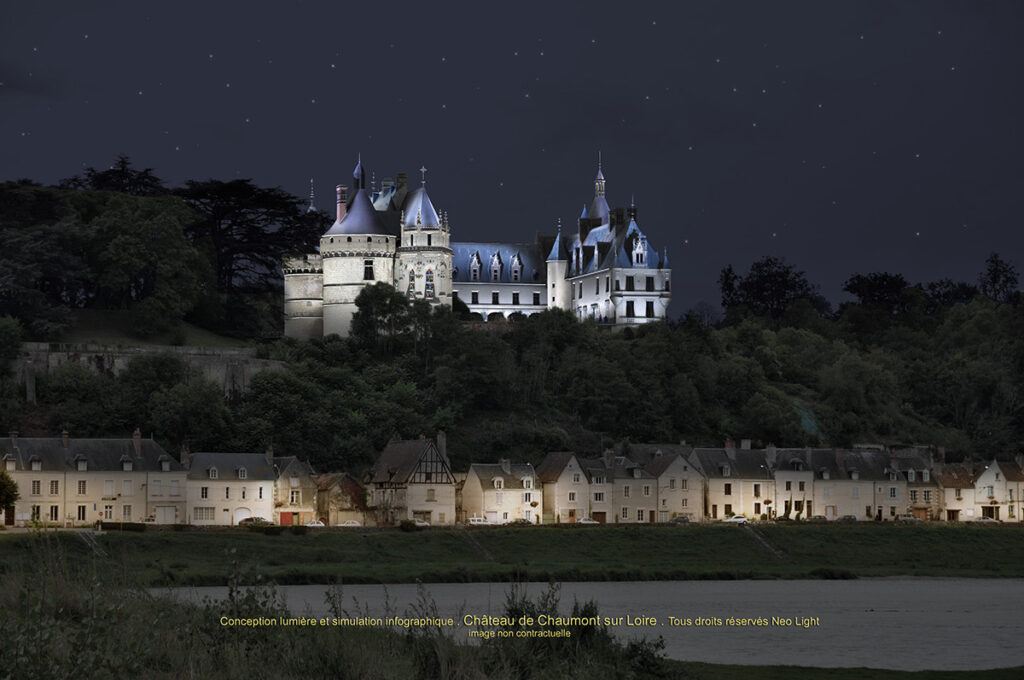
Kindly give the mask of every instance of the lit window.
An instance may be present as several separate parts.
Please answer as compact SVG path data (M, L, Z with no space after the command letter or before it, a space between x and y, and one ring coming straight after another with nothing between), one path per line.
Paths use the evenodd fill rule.
M243 467L241 467L238 471L238 478L241 479L247 479L247 469Z
M216 467L211 467L209 470L208 475L210 479L217 479L218 477L218 471Z

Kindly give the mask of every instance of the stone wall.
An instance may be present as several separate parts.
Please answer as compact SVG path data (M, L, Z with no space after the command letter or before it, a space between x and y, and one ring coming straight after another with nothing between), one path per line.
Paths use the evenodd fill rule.
M246 391L254 374L266 370L287 370L284 362L258 358L256 348L213 348L186 346L122 346L89 344L31 343L22 344L22 352L13 368L19 383L25 390L28 403L35 403L37 380L66 363L78 363L98 373L115 376L124 370L132 359L149 354L171 353L179 355L191 366L208 379L221 386L227 396L232 396Z

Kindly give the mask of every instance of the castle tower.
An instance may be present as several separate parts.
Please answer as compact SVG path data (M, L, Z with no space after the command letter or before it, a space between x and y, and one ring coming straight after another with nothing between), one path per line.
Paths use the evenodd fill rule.
M395 273L396 289L406 295L412 300L422 299L435 304L451 305L452 291L451 271L452 265L452 251L450 247L450 230L447 220L447 215L439 216L426 192L425 183L426 167L421 167L421 186L409 194L404 202L401 218L401 240L398 248Z
M346 337L350 332L352 318L356 310L355 300L363 287L380 282L394 284L394 256L399 235L387 227L371 203L361 157L353 173L354 192L347 204L339 192L337 220L321 238L320 248L323 276L323 335L337 334Z
M323 337L323 290L322 259L319 254L291 255L282 257L282 268L284 279L283 304L284 308L284 336L304 340ZM315 212L313 182L311 177L310 184L310 203L306 212ZM339 201L343 202L342 196L346 187L338 186Z
M553 245L546 259L547 287L547 299L546 304L548 308L571 309L571 287L567 280L569 262L566 253L566 248L561 230L561 221L559 217L558 226L558 231Z

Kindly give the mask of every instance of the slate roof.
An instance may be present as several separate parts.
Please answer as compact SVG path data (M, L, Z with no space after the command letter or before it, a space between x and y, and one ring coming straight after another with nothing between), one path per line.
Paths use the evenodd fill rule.
M399 231L394 225L386 223L374 207L365 189L359 189L355 194L349 205L345 216L341 221L336 221L324 235L324 236L353 234L368 235L385 234L395 236L399 235Z
M972 474L966 465L958 464L946 464L936 477L940 485L944 488L954 488L966 489L973 488L979 474Z
M284 473L293 464L297 466L297 472L303 472L311 476L315 476L315 473L308 461L300 461L297 456L284 456L282 457L274 457L273 462L279 475Z
M267 461L266 455L261 453L239 453L197 452L190 455L190 461L187 479L192 480L210 480L209 473L210 468L216 467L218 474L216 481L239 480L238 471L241 467L246 469L246 480L265 481L276 481L277 475L274 465Z
M687 445L671 444L630 444L629 458L643 466L646 471L655 477L659 477L676 459L680 457L689 465L688 455L693 449Z
M605 475L609 481L616 479L651 479L652 475L635 462L623 456L614 456L607 463L604 457L592 459L577 459L592 482L594 475Z
M999 468L1003 473L1005 481L1016 482L1024 482L1024 471L1012 462L1000 461L998 462Z
M570 460L575 455L573 452L563 451L561 452L549 452L542 461L536 468L537 478L543 483L552 483L556 482Z
M370 472L369 479L370 483L406 483L414 472L421 457L430 448L434 446L433 440L428 439L391 441L381 453Z
M730 470L729 478L762 479L771 479L764 450L742 449L695 448L692 453L704 475L709 478L726 478L722 473L722 466L728 463Z
M425 187L421 186L409 194L403 207L405 219L404 226L414 228L418 226L429 228L439 228L442 223L426 191ZM417 226L417 216L421 222Z
M536 472L533 466L528 464L511 464L507 474L500 464L471 464L470 469L475 472L483 485L493 485L493 479L502 478L504 489L514 489L523 488L523 478L536 479Z
M86 461L88 471L122 471L122 461L129 460L133 462L133 471L161 471L163 462L169 462L171 471L180 471L185 468L154 441L149 439L140 439L141 456L136 454L133 438L97 438L83 439L69 438L68 449L64 449L61 437L43 438L33 438L19 437L15 440L8 438L0 440L0 459L15 459L17 471L31 470L31 462L34 458L40 461L42 471L68 471L77 467L76 461L82 459Z
M452 265L452 280L456 282L471 282L471 263L474 253L478 253L481 263L479 284L491 283L490 259L496 251L503 264L497 283L546 284L546 257L547 251L541 252L543 244L540 238L535 244L514 243L457 242L450 245L453 252ZM519 282L513 282L512 277L511 264L517 252L523 264L522 274Z

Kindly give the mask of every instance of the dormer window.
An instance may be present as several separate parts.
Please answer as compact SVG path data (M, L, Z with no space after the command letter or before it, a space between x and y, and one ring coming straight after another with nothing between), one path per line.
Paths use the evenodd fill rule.
M531 489L533 488L532 479L528 478L525 478L521 481L523 481L523 488L527 489Z
M633 477L636 478L640 478L641 476L641 470L638 468L634 468L633 473Z
M823 480L829 480L830 478L830 474L828 470L823 470L821 474Z
M169 472L170 470L170 461L164 460L166 461L161 461L161 471L165 472Z
M503 489L503 479L499 478L498 478L494 480L494 488L497 489Z
M892 481L897 481L898 476L896 472L894 471L890 471L889 474L889 480Z
M930 471L926 469L921 471L922 482L929 482L930 480Z
M247 472L246 468L242 467L241 466L238 470L238 478L241 479L247 479Z
M849 473L850 479L855 481L860 479L859 478L859 471L855 470L851 470Z
M791 469L794 471L803 471L803 462L799 460L792 460L791 463Z
M490 261L491 281L496 282L500 280L502 266L502 262L499 253L495 252L492 256Z
M216 467L211 467L208 472L209 478L210 479L218 479L218 471Z
M16 465L16 461L12 459L8 459L5 463L6 469L7 471L11 472L15 471Z
M133 461L122 461L122 470L126 472L131 472L133 469Z
M908 482L915 482L915 471L913 470L908 470L907 473L907 478Z
M730 466L727 464L723 464L721 467L721 473L723 477L729 477L731 474Z
M511 264L511 277L513 282L519 282L521 279L523 264L519 254L520 253L516 253Z
M482 266L478 253L474 253L471 259L470 268L470 280L475 282L480 280L480 273Z
M87 460L81 459L76 461L76 471L83 472L87 471Z
M41 469L41 461L39 460L32 460L31 463L31 470L34 471L40 471Z

